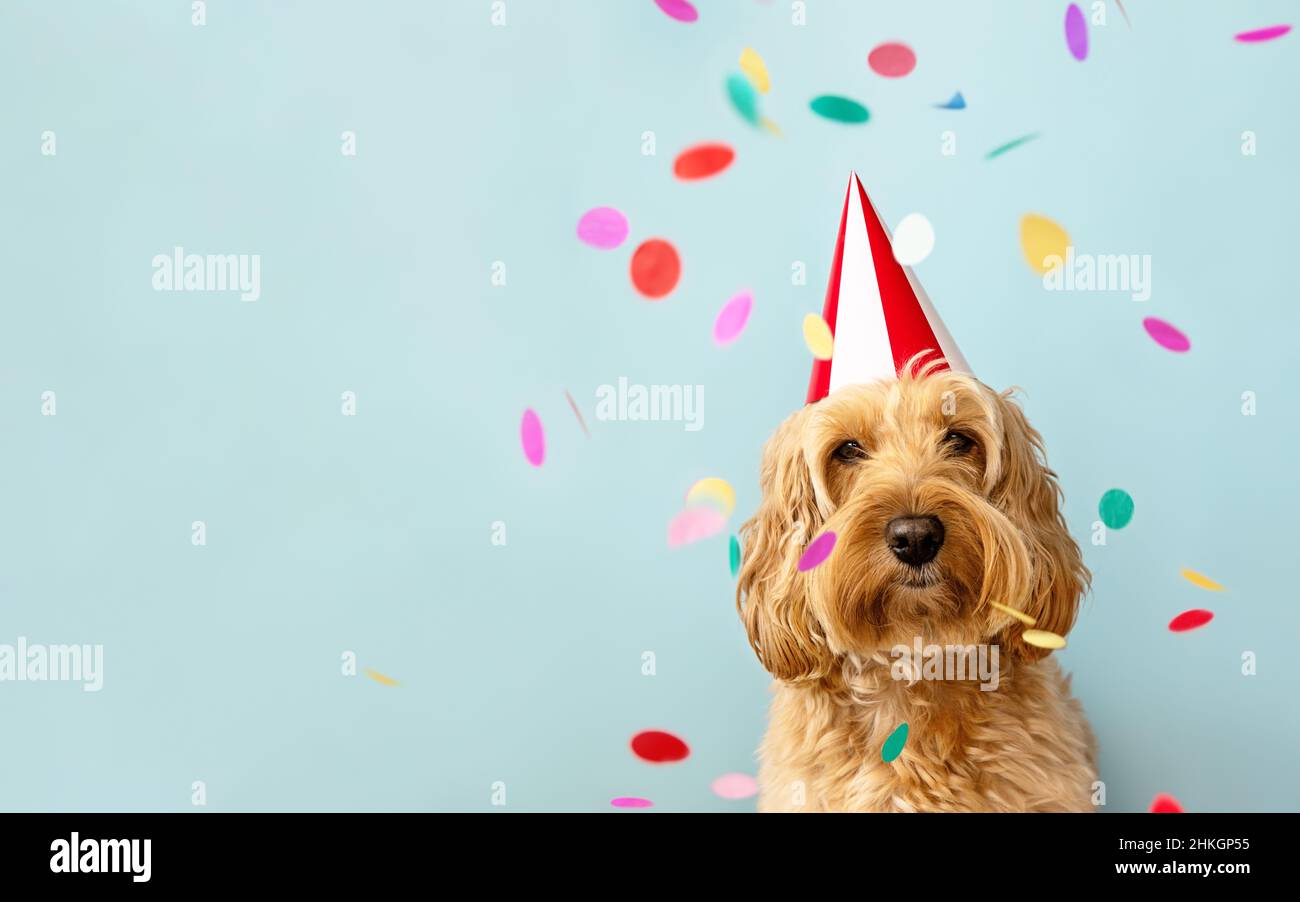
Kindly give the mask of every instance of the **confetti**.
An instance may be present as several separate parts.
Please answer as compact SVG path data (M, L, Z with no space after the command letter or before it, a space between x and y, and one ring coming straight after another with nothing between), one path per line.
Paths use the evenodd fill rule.
M733 106L742 118L751 124L757 126L760 122L760 116L758 110L758 98L753 86L745 76L737 74L729 75L726 82L727 92Z
M1086 20L1080 8L1072 2L1067 8L1064 24L1066 42L1070 53L1077 60L1082 61L1086 59L1088 51L1088 36Z
M822 564L831 555L837 540L837 535L832 531L825 531L811 542L798 562L797 569L802 572L810 570Z
M590 433L579 408L576 402L570 393L566 389L565 394L566 398L578 421L585 435L590 439Z
M901 753L907 741L909 729L905 721L891 733L882 746L881 753L883 762L889 763L895 760Z
M783 136L783 133L777 124L772 120L766 117L762 118L762 127L770 133L778 137Z
M1064 648L1067 644L1065 638L1055 633L1044 630L1031 629L1022 631L1021 637L1027 644L1037 647L1051 650Z
M803 335L805 343L815 358L822 360L828 360L832 357L833 347L833 336L829 327L823 318L815 313L808 313L805 317L803 323Z
M935 104L936 107L942 109L961 110L966 108L966 103L961 92L959 91L954 94L950 100L942 104Z
M688 507L696 506L705 501L712 501L719 507L724 516L729 516L734 511L736 504L736 498L734 489L726 480L716 477L708 477L695 482L688 491L686 498L686 503Z
M1028 626L1033 626L1037 623L1034 618L1018 610L997 602L989 601L990 606L999 611L1015 618Z
M1197 572L1184 567L1180 572L1184 578L1198 587L1211 591L1223 592L1226 589L1220 584Z
M720 512L710 507L694 507L679 512L670 523L668 533L668 543L670 547L680 547L713 536L725 527L725 516Z
M1052 220L1036 214L1027 214L1021 219L1020 234L1021 245L1026 260L1032 270L1040 274L1046 274L1050 269L1045 261L1054 255L1063 261L1067 250L1071 243L1068 233Z
M1122 15L1126 23L1126 25L1131 31L1131 22L1124 7L1122 0L1116 0L1116 4Z
M1184 813L1184 809L1175 797L1167 794L1161 793L1155 796L1152 801L1149 808L1149 813Z
M713 330L714 343L723 347L739 338L746 326L752 310L753 302L752 292L743 291L730 299L721 309L715 319Z
M649 730L637 733L631 740L631 749L635 755L645 761L655 763L669 763L683 760L689 756L690 750L686 743L675 735L664 731Z
M729 562L731 575L734 579L739 572L741 561L741 547L737 536L732 535L730 539L729 548Z
M1041 133L1031 133L1012 140L989 151L985 156L985 160L990 160L998 157L1022 145L1038 138Z
M614 249L621 245L627 237L629 228L627 219L619 210L609 207L596 207L586 212L579 221L577 227L578 238L590 246L604 250Z
M388 686L397 686L401 684L396 680L372 670L365 671L370 678L383 685Z
M892 242L893 252L897 262L905 266L913 266L923 261L933 250L935 238L933 227L927 218L919 213L912 213L903 218L894 232Z
M1279 25L1235 34L1235 40L1246 43L1258 43L1276 39L1289 33L1291 29L1291 25Z
M636 250L631 258L630 271L631 279L636 290L644 296L652 300L657 300L669 294L676 286L680 276L681 268L680 260L676 249L666 240L655 238L643 242Z
M764 61L758 53L747 46L742 52L739 59L739 63L741 70L760 94L767 94L770 88L770 81L768 72Z
M868 63L870 68L878 74L885 77L896 78L902 77L912 72L916 64L915 54L910 47L901 43L889 42L878 45L868 54Z
M854 100L845 97L833 95L822 95L813 99L810 103L811 111L824 118L844 123L857 124L867 122L870 115L867 108Z
M540 420L533 409L529 408L524 411L520 428L521 442L524 454L529 463L535 467L540 467L544 461L545 451L545 444L543 428Z
M674 162L674 175L681 180L696 180L711 177L723 171L733 162L735 155L734 150L727 145L719 143L705 143L688 148L680 153Z
M694 6L685 0L654 0L655 4L667 15L671 18L684 23L691 23L698 20L698 12Z
M749 798L757 794L758 789L756 779L749 774L739 773L727 773L717 778L712 782L711 787L714 794L724 799L734 800Z
M1124 490L1116 488L1109 490L1102 495L1098 507L1100 518L1106 527L1113 529L1120 529L1128 525L1132 518L1134 511L1134 502L1131 496Z
M611 806L618 808L639 809L652 807L653 803L648 799L637 797L617 797L610 801Z
M1171 632L1185 632L1199 628L1207 624L1213 619L1214 615L1211 611L1200 609L1190 609L1179 614L1170 621L1168 628Z
M1163 347L1171 351L1181 353L1190 349L1190 341L1185 334L1168 322L1154 317L1148 317L1143 320L1143 325L1147 332L1154 341Z

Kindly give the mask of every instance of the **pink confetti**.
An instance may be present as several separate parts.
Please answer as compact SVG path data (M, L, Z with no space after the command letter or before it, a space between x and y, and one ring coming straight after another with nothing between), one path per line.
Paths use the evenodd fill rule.
M1168 794L1160 793L1155 796L1152 801L1149 810L1150 813L1183 813L1184 809L1176 798Z
M1181 331L1166 321L1153 317L1148 317L1143 320L1143 326L1153 340L1166 349L1176 352L1186 352L1190 347L1190 341Z
M655 0L656 5L668 16L678 21L688 23L695 22L698 18L698 12L694 6L686 0Z
M669 525L668 536L669 547L680 547L709 537L721 532L725 525L725 516L714 508L705 506L690 507L676 515Z
M541 422L537 415L532 409L528 407L523 414L520 433L523 450L526 459L535 467L540 467L544 461L545 451L545 445L544 434Z
M720 346L728 344L737 339L745 329L753 304L752 294L748 291L743 291L732 298L723 306L716 318L713 329L714 342Z
M717 778L712 782L711 787L715 795L725 799L742 799L749 798L757 794L758 790L757 783L754 777L748 774L740 773L727 773Z
M1239 33L1234 36L1238 42L1254 43L1272 40L1287 34L1291 29L1292 25L1279 25L1261 29Z
M609 207L596 207L586 212L579 221L577 227L577 234L580 240L593 247L604 250L617 248L626 239L629 230L627 218L619 210Z
M887 42L879 45L868 54L868 66L878 74L885 77L896 78L905 76L912 72L916 64L916 57L911 48L904 44L896 42Z
M1088 34L1086 20L1080 8L1072 2L1067 9L1064 23L1067 46L1072 56L1077 60L1082 61L1086 59L1088 51Z
M653 803L648 799L636 797L618 797L610 800L611 806L618 808L636 808L636 809L652 807Z
M798 571L804 571L811 570L824 562L830 555L835 546L837 539L836 533L830 531L826 531L813 540L807 548L798 563Z

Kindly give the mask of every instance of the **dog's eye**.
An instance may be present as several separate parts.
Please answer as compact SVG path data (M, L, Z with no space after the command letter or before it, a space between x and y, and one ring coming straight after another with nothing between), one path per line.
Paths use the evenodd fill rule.
M868 455L867 451L856 441L850 440L843 443L836 448L834 454L835 459L842 462L850 462L867 459Z
M959 454L964 454L970 451L975 445L974 439L963 433L958 431L949 431L944 438L945 445L952 451Z

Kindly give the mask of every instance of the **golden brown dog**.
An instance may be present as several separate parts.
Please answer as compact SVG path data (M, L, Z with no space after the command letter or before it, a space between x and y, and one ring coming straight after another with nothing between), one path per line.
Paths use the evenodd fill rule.
M1038 629L1066 635L1090 578L1059 510L1060 490L1045 462L1041 438L1014 402L965 374L906 366L900 379L843 388L790 416L768 441L761 468L762 506L743 527L744 553L736 601L755 653L776 679L769 728L760 751L760 811L1091 811L1095 769L1092 733L1050 652L1022 641L1023 624L989 605L994 600L1034 617ZM897 646L990 646L1000 650L996 690L971 679L898 679ZM797 565L810 539L828 530L837 533L836 547L824 564L801 573ZM899 758L882 761L882 744L904 722L909 736Z

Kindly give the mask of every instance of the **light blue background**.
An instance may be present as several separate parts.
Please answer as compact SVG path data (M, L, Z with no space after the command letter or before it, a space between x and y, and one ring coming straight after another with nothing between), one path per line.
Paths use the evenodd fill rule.
M1083 64L1065 51L1062 2L810 2L806 27L792 27L788 3L699 1L699 23L672 22L651 3L508 0L506 27L492 27L490 2L209 2L207 26L192 27L188 2L10 2L0 12L3 316L0 322L0 642L103 643L106 687L96 695L69 683L0 683L0 808L26 810L190 810L190 782L207 781L210 810L490 810L491 783L505 781L509 810L607 810L611 796L645 795L661 810L752 810L710 794L716 775L749 770L764 726L767 684L736 619L725 536L668 550L665 527L696 478L721 475L739 491L732 529L755 508L760 444L803 397L810 364L799 321L821 304L847 173L856 167L889 223L921 210L939 238L917 273L983 381L1021 387L1067 493L1067 516L1096 578L1062 657L1099 737L1109 810L1144 810L1156 792L1172 792L1189 810L1299 809L1295 567L1297 324L1293 242L1297 193L1296 34L1258 47L1234 43L1233 33L1290 20L1293 3L1130 3L1131 31L1111 3ZM1152 254L1154 296L1046 292L1020 256L1017 223L1029 211L1060 221L1081 252ZM151 258L178 245L193 252L262 254L262 297L153 292ZM618 380L705 386L704 428L595 420L595 391ZM762 108L785 132L780 139L748 127L728 105L722 83L746 45L763 54L773 79ZM641 301L626 276L632 248L652 235L671 238L685 262L680 287L662 304ZM673 155L703 139L733 143L738 159L720 178L685 184L671 177ZM623 209L633 229L624 247L601 253L575 240L576 219L597 204ZM654 726L678 732L693 748L686 763L653 767L628 753L629 736ZM1133 493L1137 516L1102 548L1088 541L1100 494L1114 486ZM714 314L741 287L757 299L747 332L727 350L711 344ZM873 111L867 126L842 126L811 115L807 101L827 91L857 97ZM873 75L865 54L888 38L910 42L920 63L904 80ZM531 405L547 428L546 465L534 470L519 452L519 415ZM1149 314L1175 322L1193 341L1185 356L1161 350L1139 324ZM1218 616L1197 633L1169 634L1173 614L1205 605ZM339 675L344 649L402 686ZM1229 589L1212 595L1179 578L1181 566L1205 572ZM990 162L987 150L1034 130L1043 137ZM564 391L581 402L593 436L583 437ZM970 105L960 113L933 108L959 89ZM340 154L340 132L358 132L358 157ZM208 523L208 546L191 546L190 521ZM57 417L39 415L44 390L57 391ZM57 157L39 154L44 129L57 132ZM358 416L339 415L345 390L358 393ZM506 261L508 285L490 286L493 260ZM641 676L642 651L657 653L658 676ZM1258 655L1258 676L1240 675L1244 650ZM790 285L794 260L807 262L808 285ZM1240 415L1245 390L1257 392L1258 416ZM1242 131L1257 133L1258 155L1241 155ZM957 132L957 155L939 153L945 129ZM508 546L490 544L495 520L507 523Z

